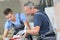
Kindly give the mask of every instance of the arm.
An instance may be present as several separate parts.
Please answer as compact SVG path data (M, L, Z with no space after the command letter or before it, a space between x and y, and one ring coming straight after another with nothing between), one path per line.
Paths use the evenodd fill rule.
M24 23L25 27L29 28L28 29L28 30L31 29L31 28L28 21L25 21Z
M38 33L40 29L40 27L38 26L34 27L33 29L27 30L26 29L26 33L22 36L25 37L26 37L27 34L29 34L33 35Z
M41 15L38 14L34 16L34 28L30 30L27 30L27 33L32 34L38 34L36 33L40 32L41 27L42 23L42 20Z
M25 31L27 32L25 33L32 34L37 34L39 32L40 28L41 27L37 26L32 29L30 30Z
M7 37L8 33L8 30L4 30L3 39Z
M21 14L20 17L23 22L26 28L27 27L29 29L31 29L28 21L27 20L25 15L23 14Z
M4 27L4 30L3 39L7 37L10 27L11 27L9 22L7 20Z

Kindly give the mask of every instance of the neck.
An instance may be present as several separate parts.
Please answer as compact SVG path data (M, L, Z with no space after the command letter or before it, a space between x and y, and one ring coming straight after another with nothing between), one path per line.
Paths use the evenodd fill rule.
M35 13L40 10L36 9L35 8L34 13Z

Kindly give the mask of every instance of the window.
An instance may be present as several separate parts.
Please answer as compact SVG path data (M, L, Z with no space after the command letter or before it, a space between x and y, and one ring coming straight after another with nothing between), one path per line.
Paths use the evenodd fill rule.
M53 0L40 0L40 1L39 5L42 6L42 9L43 11L45 7L49 7L53 6Z

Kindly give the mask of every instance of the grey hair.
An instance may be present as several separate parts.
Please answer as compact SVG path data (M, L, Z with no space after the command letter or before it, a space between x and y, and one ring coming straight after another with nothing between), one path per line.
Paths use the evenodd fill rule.
M27 2L29 3L25 3L24 6L27 6L31 8L36 6L34 4L33 2Z
M24 6L28 6L30 9L34 7L35 9L42 10L41 8L42 8L40 4L38 5L33 4L35 3L28 1L30 2L25 3Z

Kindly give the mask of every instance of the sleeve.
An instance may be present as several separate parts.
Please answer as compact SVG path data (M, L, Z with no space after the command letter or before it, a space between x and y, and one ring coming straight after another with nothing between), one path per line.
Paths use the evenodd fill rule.
M26 17L25 14L22 14L20 15L21 21L25 22L26 21Z
M37 26L41 26L42 24L42 16L40 14L36 14L34 17L34 27Z
M11 25L7 20L4 27L5 31L6 29L9 30L10 30L11 26L9 25Z

